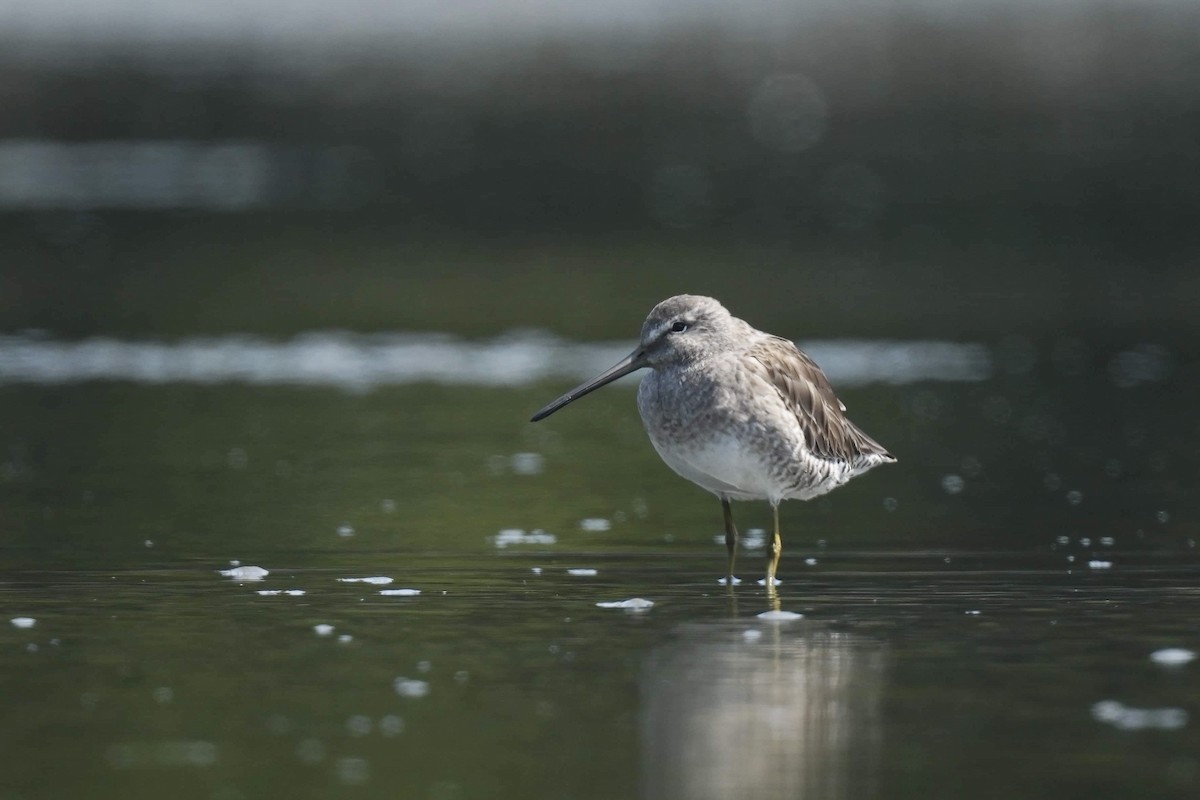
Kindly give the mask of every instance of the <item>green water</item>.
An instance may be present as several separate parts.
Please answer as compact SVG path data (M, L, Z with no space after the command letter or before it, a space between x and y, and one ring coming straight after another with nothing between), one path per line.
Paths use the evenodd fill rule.
M663 467L643 436L629 388L612 387L535 426L527 415L564 388L558 384L516 389L414 386L354 394L322 389L97 384L0 387L0 686L0 798L141 797L667 798L1194 797L1200 787L1200 665L1160 666L1149 655L1168 646L1200 651L1198 525L1196 387L1180 378L1116 390L1101 365L1072 377L1004 375L982 383L878 386L842 392L857 421L901 458L819 501L785 505L781 608L805 615L795 622L762 621L761 553L743 552L734 593L716 584L724 565L719 504ZM1167 714L1126 730L1093 708L1104 700ZM555 535L555 544L496 546L496 534L513 528ZM218 575L233 559L271 571L263 581L236 581ZM743 530L768 524L766 504L735 505ZM638 597L656 604L641 614L595 604ZM391 576L389 587L339 582L338 578ZM380 588L418 588L416 597L380 596ZM583 519L607 519L609 530L587 530Z

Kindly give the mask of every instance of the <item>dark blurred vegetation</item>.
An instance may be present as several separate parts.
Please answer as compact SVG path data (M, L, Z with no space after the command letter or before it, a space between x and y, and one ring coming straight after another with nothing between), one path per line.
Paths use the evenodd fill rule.
M271 147L269 193L243 211L11 208L0 217L0 331L39 327L63 335L250 331L281 335L313 327L450 329L482 336L520 325L547 326L577 337L630 336L644 307L677 290L716 293L744 317L795 335L988 336L1015 330L1051 335L1063 328L1133 336L1193 331L1200 293L1196 256L1200 147L1200 10L1185 4L1023 4L917 9L899 5L762 16L759 22L535 37L503 41L364 42L358 50L284 55L245 43L140 56L131 49L84 50L68 58L8 58L0 71L0 139L242 141ZM335 170L320 154L337 153Z

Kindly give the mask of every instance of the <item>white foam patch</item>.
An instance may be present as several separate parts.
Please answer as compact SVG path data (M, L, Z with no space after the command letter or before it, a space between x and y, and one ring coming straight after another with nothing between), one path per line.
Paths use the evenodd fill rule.
M28 629L34 627L36 624L36 619L31 617L16 617L9 620L14 627L21 629Z
M1150 658L1154 663L1166 666L1181 666L1191 662L1196 658L1196 652L1182 648L1166 648L1151 653Z
M319 636L328 636L332 634L335 629L333 625L321 623L313 626L314 632Z
M611 521L603 518L586 518L580 521L580 528L585 531L594 532L605 532L611 530Z
M237 566L226 570L220 570L219 574L225 577L240 580L261 580L270 574L267 569L257 566Z
M403 697L412 698L419 698L428 695L430 690L430 686L428 682L420 680L403 677L397 677L394 681L394 689L397 694Z
M551 545L556 544L556 537L539 529L527 532L522 529L503 529L492 539L496 547L502 549L512 545Z
M1144 730L1148 729L1173 730L1185 727L1189 720L1188 712L1181 708L1167 708L1145 709L1126 706L1118 701L1106 700L1095 703L1091 709L1093 718L1123 730Z
M642 598L633 598L621 601L617 601L597 602L595 605L600 608L613 609L642 610L647 610L651 608L655 605L653 601Z
M386 585L391 583L395 580L391 577L381 576L373 577L360 577L338 578L338 582L351 583L365 583L375 585Z
M0 383L60 384L87 381L125 381L154 384L170 383L333 386L352 390L424 382L453 385L520 386L550 379L577 380L592 376L629 353L633 342L578 343L564 340L542 331L518 331L480 342L440 333L399 333L361 334L320 330L280 341L245 335L187 338L175 341L127 341L102 336L69 342L36 335L0 336ZM938 341L826 340L800 343L837 385L845 387L877 382L901 384L923 381L981 381L992 374L992 361L986 346Z
M757 615L759 619L770 621L789 621L801 619L804 615L799 613L779 610L774 610L763 612Z
M595 576L599 573L595 568L573 568L567 570L568 575L583 577L590 577Z
M295 596L302 596L306 594L306 590L296 589L283 590L279 589L273 589L271 590L257 590L257 595L268 596L276 596L280 595Z
M407 597L421 595L421 590L412 588L397 588L395 589L390 589L380 590L379 594L383 596L400 596Z
M1113 565L1111 561L1094 559L1093 560L1089 560L1088 565L1090 569L1097 570L1103 570L1110 569Z

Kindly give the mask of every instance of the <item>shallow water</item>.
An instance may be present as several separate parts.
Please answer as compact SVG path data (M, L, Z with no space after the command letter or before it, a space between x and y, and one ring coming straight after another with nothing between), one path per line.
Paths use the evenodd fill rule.
M559 381L515 388L418 383L351 392L325 387L98 383L0 385L0 516L3 583L0 587L0 797L189 797L642 798L1194 797L1200 787L1200 662L1151 655L1172 649L1200 653L1196 386L1137 345L1081 359L1065 346L1029 358L1018 342L993 349L988 379L961 383L865 383L842 392L854 418L901 458L812 504L786 504L779 609L803 616L782 622L757 616L775 607L760 586L761 552L747 546L738 565L745 583L730 592L716 582L724 567L718 503L663 468L643 437L628 387L608 389L536 426L527 415L563 388ZM749 544L770 518L764 504L734 506ZM222 577L231 560L269 570L261 581ZM596 605L638 598L654 603L643 610Z

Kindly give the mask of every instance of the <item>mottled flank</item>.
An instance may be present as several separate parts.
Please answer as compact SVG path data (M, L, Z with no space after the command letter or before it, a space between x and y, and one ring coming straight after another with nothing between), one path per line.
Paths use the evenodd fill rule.
M845 409L818 365L790 341L759 331L731 314L714 298L681 294L655 305L643 324L638 348L619 364L546 406L532 418L536 421L618 377L644 367L651 369L638 390L638 407L651 442L664 461L679 474L716 495L724 506L731 575L736 533L728 503L734 500L768 500L776 511L776 532L769 550L768 586L781 548L776 509L783 499L812 499L881 464L896 461L888 451L847 418Z

